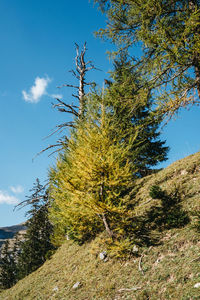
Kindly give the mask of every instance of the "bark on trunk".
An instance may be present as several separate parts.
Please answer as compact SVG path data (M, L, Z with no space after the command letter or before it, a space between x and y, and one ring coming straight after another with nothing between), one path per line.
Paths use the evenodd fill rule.
M75 60L76 66L77 78L79 78L78 96L79 100L79 118L83 118L85 109L85 77L87 70L86 64L85 61L86 45L85 43L83 49L80 54L79 51L79 47L76 43L76 52L77 54Z
M101 217L103 221L105 228L108 234L112 239L114 235L111 229L110 228L106 218L105 214L101 214Z
M85 68L83 68L80 73L80 77L79 92L79 118L82 118L84 114L85 108L85 95L84 86L85 72Z

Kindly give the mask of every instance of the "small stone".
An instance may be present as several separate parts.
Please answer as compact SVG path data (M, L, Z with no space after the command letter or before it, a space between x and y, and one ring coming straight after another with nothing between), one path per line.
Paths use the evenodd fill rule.
M181 175L186 175L188 172L186 170L182 170L181 173Z
M66 240L70 240L70 238L68 234L65 235Z
M200 281L198 284L197 282L194 286L194 288L200 288Z
M140 250L139 249L135 244L132 249L133 254L134 253L136 253Z
M77 289L81 286L81 282L77 282L73 285L73 289Z
M53 289L54 292L57 292L59 290L57 286L56 285Z
M106 256L107 258L107 253L108 252L104 251L100 253L99 256L99 257L101 260L105 260Z

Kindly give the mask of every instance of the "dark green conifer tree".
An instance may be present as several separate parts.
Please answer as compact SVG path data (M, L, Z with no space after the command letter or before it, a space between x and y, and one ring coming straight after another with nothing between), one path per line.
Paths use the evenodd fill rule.
M163 119L153 105L153 98L150 90L146 87L141 88L145 81L134 65L134 61L131 61L126 52L121 52L120 56L114 62L114 70L111 75L113 82L109 84L106 92L107 94L107 104L110 108L110 110L113 115L113 123L115 124L113 134L123 141L123 143L130 142L130 136L135 134L136 127L138 130L137 138L133 140L133 142L129 152L129 158L137 169L136 177L139 176L143 176L149 173L150 169L159 163L167 159L168 147L165 146L165 141L160 141L160 125ZM123 132L123 136L119 133Z
M6 240L1 249L0 262L0 287L3 289L7 289L13 286L17 281L17 267L15 253L15 249L12 249L11 245L9 241L10 240Z
M29 198L20 204L23 205L29 205L30 208L26 214L29 218L26 224L27 230L25 235L24 240L21 244L21 250L18 259L18 274L19 280L34 271L38 268L44 263L47 258L48 253L54 249L54 247L51 242L51 235L53 231L53 226L49 220L49 216L48 207L49 209L48 193L45 188L45 187L40 184L39 179L37 179L33 187L31 196Z
M180 108L196 103L200 102L200 4L200 0L157 0L93 0L100 4L102 9L107 13L108 18L107 27L99 30L99 35L108 38L118 46L118 49L131 49L132 46L141 46L142 51L138 56L140 69L143 73L148 74L148 86L156 88L158 101L161 111L171 115Z

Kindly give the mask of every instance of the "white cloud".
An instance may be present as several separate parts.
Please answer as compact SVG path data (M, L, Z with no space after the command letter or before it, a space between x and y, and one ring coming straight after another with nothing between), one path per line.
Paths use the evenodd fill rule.
M13 193L18 194L23 193L24 192L24 188L22 186L18 185L19 186L11 186L10 188Z
M60 99L64 97L63 96L62 94L50 94L52 95L48 95L52 98L56 98Z
M7 192L0 190L0 204L6 204L13 205L19 203L19 199L18 199L14 196L8 194Z
M44 78L36 77L34 85L31 87L28 93L24 90L22 92L23 97L25 101L33 103L35 103L39 102L41 97L46 94L46 90L48 85L51 80L48 77Z

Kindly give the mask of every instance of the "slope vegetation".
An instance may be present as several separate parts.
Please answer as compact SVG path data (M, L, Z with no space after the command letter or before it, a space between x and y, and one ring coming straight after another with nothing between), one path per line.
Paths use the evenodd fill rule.
M96 299L100 300L113 299L156 299L178 299L183 300L200 299L200 255L200 241L199 237L200 225L200 152L175 163L165 169L138 181L138 191L134 198L138 203L137 218L141 217L146 214L146 222L144 226L148 227L150 238L149 245L139 247L137 254L128 260L115 260L110 258L106 261L100 260L99 255L100 251L104 250L100 242L100 237L89 243L79 246L67 240L59 250L38 270L19 282L12 288L1 293L0 300L26 300L67 299L89 300ZM165 216L161 201L150 197L149 192L153 184L161 187L167 194L171 200ZM80 282L77 288L72 288L76 282ZM149 217L149 227L147 223Z

